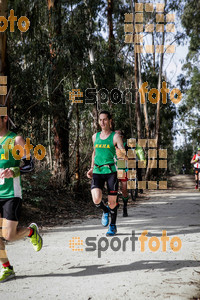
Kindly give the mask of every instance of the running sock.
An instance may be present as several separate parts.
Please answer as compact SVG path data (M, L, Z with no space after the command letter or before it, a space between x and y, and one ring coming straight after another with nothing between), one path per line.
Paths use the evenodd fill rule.
M98 204L95 204L96 207L101 209L105 212L103 213L107 213L110 212L109 208L106 206L105 205L102 201Z
M30 233L29 233L28 237L31 237L34 233L34 232L33 228L27 227L30 229Z
M123 204L124 202L124 207L127 207L127 203L128 203L129 196L126 197L122 196Z
M117 215L117 211L119 206L117 205L114 209L110 209L111 216L111 220L110 224L115 225L116 223Z
M2 264L4 268L8 267L9 269L11 266L9 261L5 262L7 263Z

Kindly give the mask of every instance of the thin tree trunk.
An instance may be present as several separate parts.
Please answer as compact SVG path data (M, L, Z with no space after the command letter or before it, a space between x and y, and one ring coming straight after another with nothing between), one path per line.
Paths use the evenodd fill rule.
M134 80L135 84L135 109L136 107L135 113L136 117L137 131L137 135L138 139L141 139L141 114L139 101L138 88L138 60L137 55L139 54L135 52L135 64L134 68L135 78Z
M51 117L49 113L48 116L48 148L49 152L48 150L49 154L49 165L51 171L53 168L52 154L51 145Z
M160 139L160 105L161 99L160 100L157 104L156 116L155 133L155 138L157 142L157 150L159 149ZM160 56L160 65L159 69L158 86L158 90L160 93L161 85L162 75L163 67L164 53L161 53ZM152 172L152 169L149 168L149 163L147 169L146 173L146 177L147 181L149 179ZM165 29L162 34L162 44L164 48L165 38ZM165 0L165 6L166 8L167 1L168 0ZM157 166L157 174L159 170Z
M146 134L143 136L146 136L147 140L149 137L149 122L148 117L147 102L145 98L145 103L143 104L141 104L141 92L140 94L140 113L143 109L145 124ZM141 66L141 57L140 53L137 54L138 60L138 77L139 83L139 87L140 89L142 85ZM145 96L146 98L146 93Z
M113 12L114 0L108 0L107 5L108 5L107 10L108 27L109 31L108 47L109 49L108 60L109 66L107 70L107 76L108 80L107 87L109 91L113 89L115 84L115 71L114 67L115 63L115 40L113 30ZM108 102L110 107L113 105L109 96Z
M93 131L95 134L98 130L98 113L101 109L101 103L99 95L99 93L98 92L97 99L97 103L94 104L93 109ZM89 50L89 57L91 65L93 65L95 60L93 48L92 48L90 49ZM92 74L94 87L96 88L96 91L98 91L98 85L97 83L95 73L93 68L92 70Z
M145 95L145 101L143 109L144 109L144 113L145 127L146 132L145 133L146 138L149 139L149 122L148 113L147 104L146 93Z
M147 104L146 93L145 96L145 101L143 105L142 103L143 111L144 115L145 127L146 132L144 136L148 139L149 139L149 124L148 113ZM139 87L140 89L142 85L141 70L141 56L139 52L138 57L138 65L140 66L139 73ZM140 94L140 106L141 104L141 92Z
M91 48L90 50L89 48L89 58L91 65L94 65L95 59L94 55L94 51L92 47ZM94 86L98 91L98 85L96 79L95 73L93 68L92 67L92 72L91 70Z
M93 133L96 133L98 129L98 111L101 110L101 105L100 98L98 95L97 103L94 104L93 109L92 116L93 114ZM84 0L84 1L86 8L86 19L88 19L88 33L87 38L89 45L91 44L92 26L92 14L89 6L88 5L86 0ZM93 45L91 45L91 47L89 50L89 57L90 63L92 67L92 72L91 70L93 80L93 84L96 89L97 92L98 90L98 85L93 67L95 61L95 57L93 47Z
M160 107L161 99L160 100L157 104L156 117L156 125L155 136L157 143L157 151L158 151L160 143ZM163 68L164 54L165 53L161 53L160 56L160 66L159 70L158 85L158 89L159 93L160 93L162 77ZM165 39L165 29L162 34L162 44L164 47ZM157 163L157 177L159 173L159 168ZM167 0L165 0L165 8L166 6Z
M76 111L77 127L77 136L76 149L77 147L76 154L76 168L75 172L76 184L76 190L78 193L80 182L80 159L79 142L79 134L80 128L79 111L78 104L76 104Z
M137 128L137 138L140 139L141 139L141 113L139 99L139 94L138 77L138 53L136 53L136 48L134 45L134 55L135 59L134 72L135 78L134 76L135 94L135 113ZM132 0L131 1L131 9L134 17L134 11L133 7ZM133 37L133 41L135 41L135 30L134 28ZM134 27L135 29L135 18L133 21ZM139 2L136 0L134 0L134 4Z
M138 76L139 88L140 88L142 84L141 71L141 56L139 52L137 56L138 60ZM139 92L140 96L140 102L139 100L140 106L140 111L142 112L141 96L141 95Z
M51 142L51 116L48 112L47 121L47 125L48 129L47 127L48 135L47 133L48 137L48 144L49 160L49 166L52 171L53 167L52 155ZM50 105L49 100L49 88L47 83L47 96L48 106Z
M53 122L54 144L54 175L58 184L68 183L69 181L68 170L69 172L69 120L67 117L65 110L65 98L62 85L57 88L58 84L61 80L55 59L55 49L52 48L52 44L50 42L50 50L52 66L52 75L49 86L51 86L50 97L50 103L53 110ZM49 25L51 26L53 34L49 37L51 38L55 37L52 35L61 35L61 4L59 0L48 0L49 18ZM55 18L51 18L53 14L57 14L56 23L51 20L55 20Z
M113 29L113 22L112 18L113 10L113 0L108 0L108 19L109 35L109 49L112 53L114 49L115 50L114 38Z
M5 76L7 75L6 64L6 56L7 40L6 31L0 33L0 74L1 76ZM7 0L1 0L0 3L0 15L6 17L7 20L7 11L8 7ZM6 95L0 95L0 104L4 104Z
M131 137L132 139L133 137L133 128L132 113L132 104L130 99L128 102L129 119L130 121Z
M48 6L48 10L52 9L50 8L52 7L53 9L55 0L47 0Z
M156 124L155 137L157 141L157 147L159 148L160 126L160 104L161 100L157 103L156 120ZM160 56L160 66L159 70L158 85L158 90L160 93L161 85L162 75L163 69L164 53L161 53ZM165 38L165 29L162 34L162 44L164 48ZM166 8L167 1L168 0L165 0L165 6ZM164 13L165 15L165 12Z
M154 38L154 34L152 31L152 38L153 52L153 70L155 73L155 45Z

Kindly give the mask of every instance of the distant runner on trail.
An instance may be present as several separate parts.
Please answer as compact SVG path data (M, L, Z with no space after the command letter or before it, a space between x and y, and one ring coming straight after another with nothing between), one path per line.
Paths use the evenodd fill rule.
M24 151L24 156L20 158L24 164L20 169L20 160L15 159L12 154L12 150L16 144L24 148L25 142L23 138L8 130L7 127L8 116L0 116L0 261L2 264L2 268L0 274L0 283L4 282L14 277L15 273L12 266L11 266L5 250L5 241L16 241L25 237L29 237L35 251L40 251L42 247L42 239L39 234L37 225L33 223L27 228L17 228L22 204L22 191L20 174L26 173L32 171L34 167L33 162L31 157L26 158L26 151ZM6 157L5 145L7 145L9 150L7 151L8 157ZM17 247L15 246L17 253Z
M182 174L184 175L186 171L185 163L184 165L183 163L182 168Z
M112 121L111 114L107 111L102 111L99 116L99 123L102 131L97 133L93 135L92 140L93 140L94 150L92 156L92 161L90 170L87 173L87 177L92 179L91 188L92 197L94 202L96 206L103 210L102 225L106 227L109 223L109 213L111 216L111 220L109 228L106 235L111 236L115 235L117 231L116 223L117 213L118 206L116 202L118 190L118 183L117 172L114 160L115 155L117 154L118 158L120 158L120 149L124 149L123 142L119 134L117 134L110 129ZM108 207L102 201L102 191L104 187L105 182L107 183L108 197ZM118 149L116 150L115 145Z
M194 155L191 161L191 164L194 164L195 172L195 183L196 181L195 189L198 189L198 185L199 187L199 191L200 189L200 146L197 151L197 154Z

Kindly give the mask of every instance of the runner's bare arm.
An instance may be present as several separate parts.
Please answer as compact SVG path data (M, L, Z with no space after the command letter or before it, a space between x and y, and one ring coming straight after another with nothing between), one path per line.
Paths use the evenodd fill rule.
M116 154L118 159L122 158L127 159L127 156L123 154L125 154L125 152L120 150L125 149L124 146L123 141L120 135L116 133L114 136L113 141L114 145L117 146L116 150Z
M17 145L21 145L24 149L25 141L22 136L17 136L16 135L14 144Z
M11 178L15 177L15 170L16 169L18 169L17 171L18 175L16 175L17 176L19 176L19 172L19 168L7 168L1 173L1 178ZM24 139L20 136L18 136L15 138L15 142L14 145L20 145L24 148L25 143Z
M195 155L195 159L194 156L191 161L191 164L193 164L197 162L198 162L198 158L197 160Z
M23 138L24 137L18 136L15 139L15 145L19 145L23 147L24 151L23 155L22 153L21 155L21 159L23 162L23 166L20 167L20 173L21 175L27 173L31 172L34 168L34 165L31 155L29 157L30 152L28 153L26 153L26 151L24 147L25 146L25 142Z
M94 164L95 150L94 144L96 139L96 135L95 133L92 137L93 145L93 150L94 148L92 155L92 159L91 166L92 170L94 168Z
M113 141L114 145L117 146L118 149L124 149L123 141L121 137L117 132L114 136Z
M94 160L95 154L95 150L93 150L92 156L91 169L95 168L94 167Z

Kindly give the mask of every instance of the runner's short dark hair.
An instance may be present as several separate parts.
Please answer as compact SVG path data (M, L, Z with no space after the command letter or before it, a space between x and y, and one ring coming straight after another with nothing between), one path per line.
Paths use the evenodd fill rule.
M110 114L111 113L105 110L104 110L100 112L99 116L102 114L106 114L109 120L112 119L112 115Z

